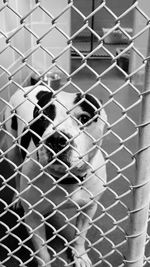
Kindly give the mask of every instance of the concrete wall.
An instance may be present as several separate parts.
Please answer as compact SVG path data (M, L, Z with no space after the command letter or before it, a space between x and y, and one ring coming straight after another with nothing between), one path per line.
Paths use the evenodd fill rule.
M62 51L67 45L67 39L64 35L71 36L70 35L70 10L66 10L64 14L60 16L61 12L67 7L68 0L62 0L56 1L50 0L48 1L41 1L41 6L45 8L50 15L54 18L60 15L56 21L55 25L59 28L54 27L51 31L50 28L53 26L51 17L45 13L39 8L31 14L31 26L30 24L32 30L36 35L40 37L45 36L41 40L41 44L49 53L40 48L33 54L32 59L33 66L37 69L41 70L50 68L52 64L52 58L59 55ZM59 57L56 63L63 69L69 73L70 71L70 52L68 49L64 54ZM36 39L32 34L32 45L34 48ZM35 5L33 1L31 3L31 8ZM52 71L58 70L56 66L56 68L52 68ZM61 32L62 30L65 34L63 35ZM48 54L51 53L52 57ZM46 36L43 35L46 34Z
M22 63L21 59L21 55L25 54L27 50L31 47L31 39L29 35L25 30L20 24L20 18L9 8L5 7L0 13L0 29L2 33L0 35L0 86L1 90L0 95L1 98L7 101L12 93L18 88L13 82L14 81L20 84L23 84L29 76L29 70L26 68L21 68ZM15 10L23 16L20 7L20 1L16 1L10 0L9 5ZM22 5L22 10L25 12L29 10L29 2L21 1ZM1 99L0 104L0 111L5 105ZM16 72L10 81L9 76ZM18 33L14 35L14 34L18 28ZM17 73L15 70L20 69ZM0 5L3 6L3 3Z
M112 16L105 8L103 8L97 12L94 16L94 30L99 34L103 33L102 32L102 28L111 28L114 24L114 20ZM106 0L106 4L117 16L121 15L124 11L132 5L133 1L134 0L125 0L127 1L121 0ZM86 1L88 0L81 0L83 1L75 0L74 5L86 16L90 14L92 9L92 0ZM71 25L72 33L74 33L79 27L83 25L83 19L77 14L78 13L74 11L73 10L71 19L72 23ZM133 14L131 11L129 14L124 17L121 21L121 25L124 27L132 27L133 23ZM95 0L95 8L96 8L100 5L101 1L97 0ZM80 35L86 35L90 32L86 30ZM89 19L89 23L91 26L91 22Z
M23 23L19 21L35 7L35 1L33 0L28 1L24 0L9 0L9 5L13 10L4 5L3 1L0 0L0 7L4 7L4 9L0 11L0 31L2 32L0 35L0 86L1 90L0 95L2 99L8 100L14 91L18 88L13 81L14 81L22 85L27 85L32 72L32 70L22 62L22 58L34 50L37 45L36 40L51 29L52 23L51 18L47 15L38 7L33 13L26 17ZM55 28L41 40L41 44L48 52L53 54L53 57L57 56L64 49L67 44L67 39ZM34 67L37 71L39 70L43 72L52 66L52 58L39 47L36 51L27 58L26 63ZM51 0L45 1L41 1L41 6L43 7L54 17L58 16L67 5L68 1L66 0L61 0L55 1ZM70 36L70 12L68 9L56 22L57 27L64 32L68 36ZM70 52L69 50L55 62L68 73L70 72ZM2 110L5 105L1 99L0 102L0 110ZM13 74L12 81L8 78ZM7 38L11 36L8 42L6 42ZM58 68L52 68L52 71L56 70ZM29 31L33 31L33 34Z

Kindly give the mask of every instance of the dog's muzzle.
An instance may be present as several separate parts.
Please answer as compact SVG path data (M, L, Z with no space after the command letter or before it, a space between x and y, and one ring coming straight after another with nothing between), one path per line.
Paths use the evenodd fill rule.
M67 167L71 167L70 160L71 151L74 144L71 136L64 133L59 132L55 132L55 133L48 137L45 142L46 147L47 147L46 151L48 158L49 166L48 168L50 173L56 181L60 179L60 183L65 184L74 184L80 182L78 181L83 182L85 175L81 175L78 173L76 173L76 170L72 170L72 173L67 174ZM64 176L63 180L61 178Z
M65 148L67 149L69 145L69 141L71 138L72 137L64 133L60 133L56 132L55 133L51 135L51 136L46 139L46 145L56 153L60 152Z
M70 167L70 161L71 149L70 145L71 141L71 136L68 135L63 133L55 132L55 133L48 137L45 142L46 148L46 153L48 158L48 162L50 163L53 162L52 165L55 166L59 166L58 169L58 171L63 172L65 171L67 167ZM57 169L57 167L55 168ZM57 170L55 171L57 172Z

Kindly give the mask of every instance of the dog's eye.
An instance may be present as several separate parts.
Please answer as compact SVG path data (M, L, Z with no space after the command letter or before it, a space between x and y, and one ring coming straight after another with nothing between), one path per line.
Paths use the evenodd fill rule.
M91 118L89 115L85 114L81 114L78 118L79 121L83 124L87 123Z

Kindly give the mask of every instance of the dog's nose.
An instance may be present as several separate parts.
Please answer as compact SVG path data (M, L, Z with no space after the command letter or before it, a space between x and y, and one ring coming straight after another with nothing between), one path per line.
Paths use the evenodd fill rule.
M54 133L54 134L49 137L46 141L46 145L51 148L55 153L56 151L56 153L60 151L67 146L69 136L63 133L62 134L57 132Z

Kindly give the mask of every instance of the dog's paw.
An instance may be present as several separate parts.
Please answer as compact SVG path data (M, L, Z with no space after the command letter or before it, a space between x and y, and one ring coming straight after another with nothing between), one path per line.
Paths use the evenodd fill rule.
M80 256L78 256L75 254L73 255L74 261L74 267L92 267L92 263L87 254L84 254Z

